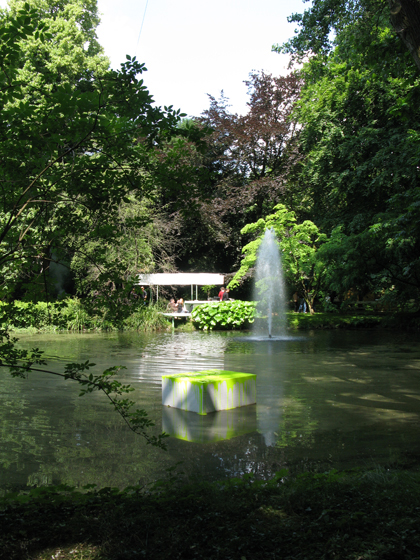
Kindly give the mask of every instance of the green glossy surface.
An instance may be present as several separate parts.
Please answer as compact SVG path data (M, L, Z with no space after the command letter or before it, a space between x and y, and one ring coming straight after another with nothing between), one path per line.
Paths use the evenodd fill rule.
M177 374L171 374L162 376L162 378L166 378L176 380L180 380L187 378L190 383L195 384L217 383L218 382L230 380L234 381L249 378L256 378L255 374L228 371L218 370L205 370L207 371L189 372Z

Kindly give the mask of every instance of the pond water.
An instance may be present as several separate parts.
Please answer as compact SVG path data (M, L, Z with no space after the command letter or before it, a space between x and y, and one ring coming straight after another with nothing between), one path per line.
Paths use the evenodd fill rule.
M252 473L259 477L267 477L284 467L299 472L397 464L408 466L420 464L420 335L379 331L315 331L286 340L270 341L250 340L246 333L166 333L150 335L131 334L72 334L21 336L20 344L28 348L36 346L46 351L50 369L62 371L63 363L90 359L97 364L98 373L111 365L125 366L118 378L136 388L134 399L156 424L154 434L164 430L171 433L166 452L147 445L142 438L132 434L100 393L81 397L76 383L45 374L31 374L27 380L13 379L5 370L0 377L0 493L32 486L65 483L79 487L88 484L123 487L134 484L145 484L168 475L166 470L176 465L177 472L187 480L199 477L212 480ZM205 368L257 373L257 405L201 416L161 407L161 376L168 373L198 371Z

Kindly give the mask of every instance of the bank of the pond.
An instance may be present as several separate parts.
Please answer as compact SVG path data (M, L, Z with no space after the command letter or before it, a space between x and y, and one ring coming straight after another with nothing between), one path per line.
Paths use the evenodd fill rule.
M344 311L335 313L297 313L289 311L285 314L288 328L292 330L328 329L345 328L349 329L382 327L389 328L420 329L420 313L401 313L381 312L376 313L358 309L357 312ZM256 315L256 302L236 301L215 303L213 302L196 307L192 313L192 322L196 328L204 330L232 330L247 329L257 327L257 330L264 330L267 326L267 317ZM282 318L274 313L272 320L273 329L277 328L276 323L282 323Z
M328 329L340 329L383 328L403 330L420 330L420 315L417 313L381 313L376 314L359 312L360 313L344 313L340 314L324 313L319 313L309 314L288 312L287 322L290 329L295 330Z
M124 301L116 308L108 307L94 308L77 298L68 298L61 301L32 303L16 301L12 304L0 303L0 324L6 325L13 332L44 332L67 331L73 332L125 330L149 332L172 329L171 320L163 315L162 311L166 310L164 302L159 305L144 305L139 301ZM420 330L420 313L394 313L388 312L376 313L359 310L358 312L326 313L304 313L286 312L287 325L290 330L382 328ZM248 329L255 325L263 326L267 321L267 317L255 317L255 302L232 301L230 302L211 303L198 306L193 311L191 321L187 318L175 320L175 328L181 330L235 330ZM273 325L277 321L274 316Z
M51 302L26 302L16 301L11 304L0 302L0 324L7 325L8 329L15 332L44 332L67 331L75 332L92 331L134 330L149 332L170 329L170 324L161 313L162 309L157 305L144 305L139 300L131 301L122 301L117 307L97 306L93 307L78 298L67 298L61 301Z
M419 472L378 470L347 473L305 474L293 479L283 472L268 482L256 482L251 478L235 479L212 485L201 483L178 488L176 478L147 492L143 489L133 488L120 492L108 488L83 494L68 489L36 489L29 495L0 499L0 558L11 560L71 560L128 560L140 558L162 559L233 559L237 560L284 559L349 559L353 560L396 559L412 560L420 558L420 476Z

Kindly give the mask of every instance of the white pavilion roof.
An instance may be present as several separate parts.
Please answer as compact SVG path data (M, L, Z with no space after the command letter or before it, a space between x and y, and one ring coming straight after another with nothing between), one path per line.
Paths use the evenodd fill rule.
M178 286L193 285L201 286L212 285L224 285L224 275L215 273L155 273L153 274L139 274L137 285L173 286L180 285Z

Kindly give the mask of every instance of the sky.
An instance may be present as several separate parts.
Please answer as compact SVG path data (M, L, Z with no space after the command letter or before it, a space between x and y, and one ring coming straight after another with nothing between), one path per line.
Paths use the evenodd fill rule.
M271 52L272 44L284 42L292 36L296 25L287 23L287 16L294 12L300 13L310 5L299 0L97 0L102 22L97 31L99 40L114 69L126 60L126 53L147 65L148 72L143 75L144 82L158 105L171 105L190 116L198 116L209 107L208 94L218 98L222 89L231 102L230 112L246 113L247 88L244 83L250 72L263 70L274 75L287 74L288 56ZM0 6L6 7L6 0L0 0Z
M273 43L281 43L291 37L296 25L287 23L287 16L294 12L302 12L309 5L297 0L97 0L102 20L98 30L99 39L114 68L124 61L126 54L135 55L140 62L144 62L148 70L144 77L145 83L158 105L172 105L191 116L197 116L209 107L208 93L218 99L221 89L230 100L232 112L246 113L247 88L244 82L252 70L264 70L275 75L287 74L288 57L271 52Z

